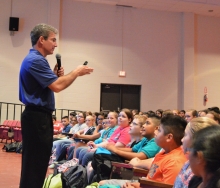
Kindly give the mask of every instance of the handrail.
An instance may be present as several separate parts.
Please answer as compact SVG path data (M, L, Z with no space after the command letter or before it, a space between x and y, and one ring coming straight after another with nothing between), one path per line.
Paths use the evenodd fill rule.
M25 107L25 105L21 103L20 104L16 103L0 102L0 123L1 125L2 121L10 119L11 120L20 120L21 115ZM54 112L52 113L56 116L58 116L57 119L60 119L60 121L63 116L69 116L69 113L73 111L78 112L84 112L80 110L64 109L60 108L56 108ZM15 108L18 106L20 106L20 108ZM12 114L10 113L11 111L12 113Z

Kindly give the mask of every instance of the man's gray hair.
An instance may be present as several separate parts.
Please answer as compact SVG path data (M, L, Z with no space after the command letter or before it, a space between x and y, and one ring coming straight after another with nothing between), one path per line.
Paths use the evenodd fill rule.
M59 31L55 28L49 25L42 23L43 24L39 24L34 27L30 34L32 46L34 46L37 42L41 35L42 36L43 36L46 41L47 39L49 36L49 35L51 32L57 34L58 32Z

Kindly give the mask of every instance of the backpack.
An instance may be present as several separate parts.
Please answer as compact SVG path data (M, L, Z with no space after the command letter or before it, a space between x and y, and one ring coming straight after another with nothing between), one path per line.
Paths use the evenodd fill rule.
M116 154L112 152L109 156L109 154L99 153L94 153L91 165L92 165L94 171L96 175L93 178L92 182L98 182L102 180L105 180L110 178L110 176L112 169L111 161L117 162L124 163L125 159Z
M16 149L19 144L19 142L13 142L11 143L3 145L5 146L1 149L4 150L7 152L16 152Z
M78 164L74 166L69 167L67 171L63 172L61 172L61 178L62 180L63 188L85 188L87 185L87 181L86 170L82 165L78 165Z
M85 188L87 185L86 169L81 165L78 165L70 167L64 172L58 173L58 169L54 169L54 173L49 175L45 180L44 183L43 188Z
M21 155L22 151L22 142L19 142L19 143L16 148L16 153L20 153Z
M46 178L45 179L43 186L43 188L60 188L64 187L62 185L61 175L60 173L58 174L51 174Z

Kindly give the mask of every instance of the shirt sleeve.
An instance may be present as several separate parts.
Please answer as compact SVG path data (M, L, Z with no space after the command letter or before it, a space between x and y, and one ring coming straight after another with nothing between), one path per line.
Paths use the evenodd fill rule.
M29 70L31 74L37 81L41 86L42 88L46 88L47 87L54 82L58 78L51 69L47 61L42 59L41 60L35 61L31 65Z
M161 148L153 141L149 142L141 148L138 152L143 152L148 158L152 158L159 152Z

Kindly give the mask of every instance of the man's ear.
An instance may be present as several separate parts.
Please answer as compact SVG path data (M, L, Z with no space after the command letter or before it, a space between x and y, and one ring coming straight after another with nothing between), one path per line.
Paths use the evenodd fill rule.
M38 40L40 43L40 44L44 44L43 43L45 40L43 36L40 36Z

